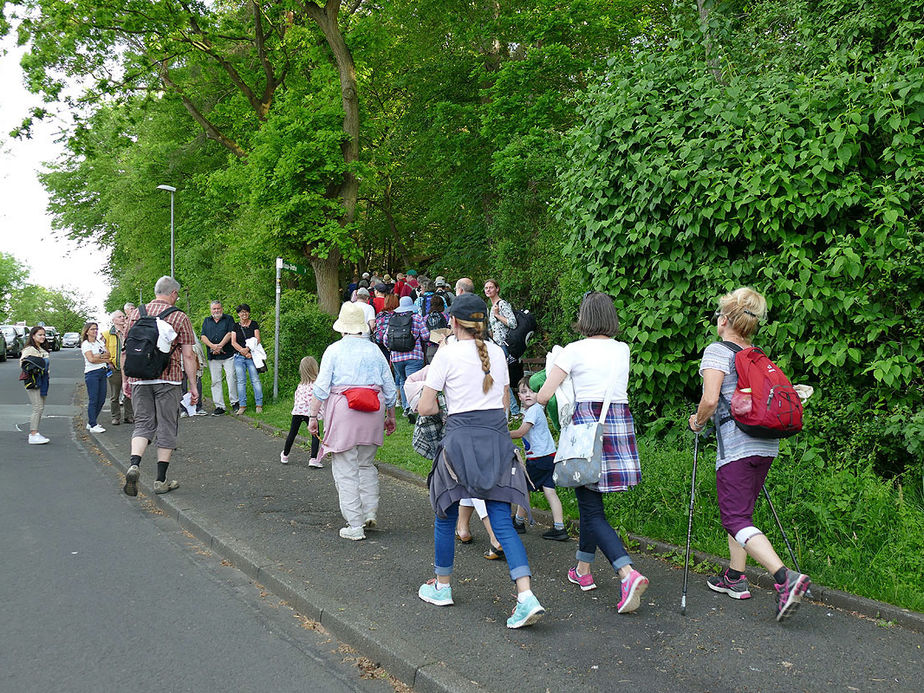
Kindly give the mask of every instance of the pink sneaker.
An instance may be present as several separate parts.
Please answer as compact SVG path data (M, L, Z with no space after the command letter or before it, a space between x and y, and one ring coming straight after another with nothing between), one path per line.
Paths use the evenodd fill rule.
M321 461L316 458L311 458L308 462L308 466L314 468L323 468L323 465Z
M579 585L582 591L588 591L596 589L596 585L591 572L584 575L580 575L577 573L576 566L568 570L568 578L571 583Z
M649 583L648 579L633 569L627 579L622 581L621 588L622 599L618 604L618 613L628 613L636 611L640 605L641 596L647 588Z

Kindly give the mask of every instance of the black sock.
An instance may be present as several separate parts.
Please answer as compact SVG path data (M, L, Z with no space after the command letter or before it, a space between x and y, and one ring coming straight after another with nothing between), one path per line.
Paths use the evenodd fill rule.
M130 460L130 464L132 465L136 465L140 466L140 464L142 459L141 455L131 455Z
M743 576L743 572L739 571L729 568L726 572L727 577L732 581L737 581Z
M169 462L161 461L157 461L157 474L156 481L165 482L166 478L167 469L169 465Z
M784 566L774 573L774 577L776 584L782 584L785 582L787 575L787 568Z

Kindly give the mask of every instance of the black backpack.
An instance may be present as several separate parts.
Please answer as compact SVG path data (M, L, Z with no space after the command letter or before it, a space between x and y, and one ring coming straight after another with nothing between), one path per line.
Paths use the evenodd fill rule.
M448 324L444 314L441 312L430 312L426 318L426 323L428 330L447 328Z
M148 315L145 305L141 304L138 308L140 317L132 326L126 335L124 343L125 361L123 372L127 376L144 380L152 380L159 379L168 365L176 345L167 353L162 352L157 346L159 335L157 320L162 319L175 312L182 312L177 307L170 307L163 311L157 316Z
M410 352L415 348L416 339L413 333L413 318L414 314L411 310L407 312L395 313L390 316L386 332L386 341L385 345L391 352Z
M509 330L506 337L506 344L508 352L508 361L512 362L521 358L525 352L528 344L537 328L536 320L528 310L514 310L517 324L515 328Z

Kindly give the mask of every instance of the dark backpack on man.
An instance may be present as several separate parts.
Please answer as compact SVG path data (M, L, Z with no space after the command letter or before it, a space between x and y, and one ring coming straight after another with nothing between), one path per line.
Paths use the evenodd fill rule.
M123 371L126 376L146 380L152 380L159 379L169 364L173 352L176 346L167 353L162 352L158 347L159 332L157 321L175 312L182 312L177 307L169 307L156 316L148 315L145 305L141 304L138 308L140 317L132 326L126 335L124 342L125 360Z
M533 315L527 310L514 310L514 314L517 322L516 327L507 331L506 342L508 354L508 362L513 362L519 360L525 352L528 344L537 328L537 323Z
M392 352L410 352L415 348L416 339L413 333L413 320L414 314L411 310L407 312L394 313L390 316L386 332L386 342L385 346Z

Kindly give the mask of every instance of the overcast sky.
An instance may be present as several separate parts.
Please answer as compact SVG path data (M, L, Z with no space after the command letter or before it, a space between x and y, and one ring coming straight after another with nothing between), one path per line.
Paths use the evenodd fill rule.
M29 282L49 288L73 288L85 295L97 321L103 318L103 303L110 289L103 271L108 256L96 246L79 246L71 241L52 234L50 217L46 212L47 196L37 177L43 163L55 160L63 149L54 142L55 126L51 123L41 123L34 128L32 140L14 140L7 135L19 123L32 105L40 105L40 100L28 93L24 86L19 62L24 50L15 47L15 42L8 38L0 43L0 50L6 50L6 55L0 55L0 171L0 251L11 254L30 269Z

